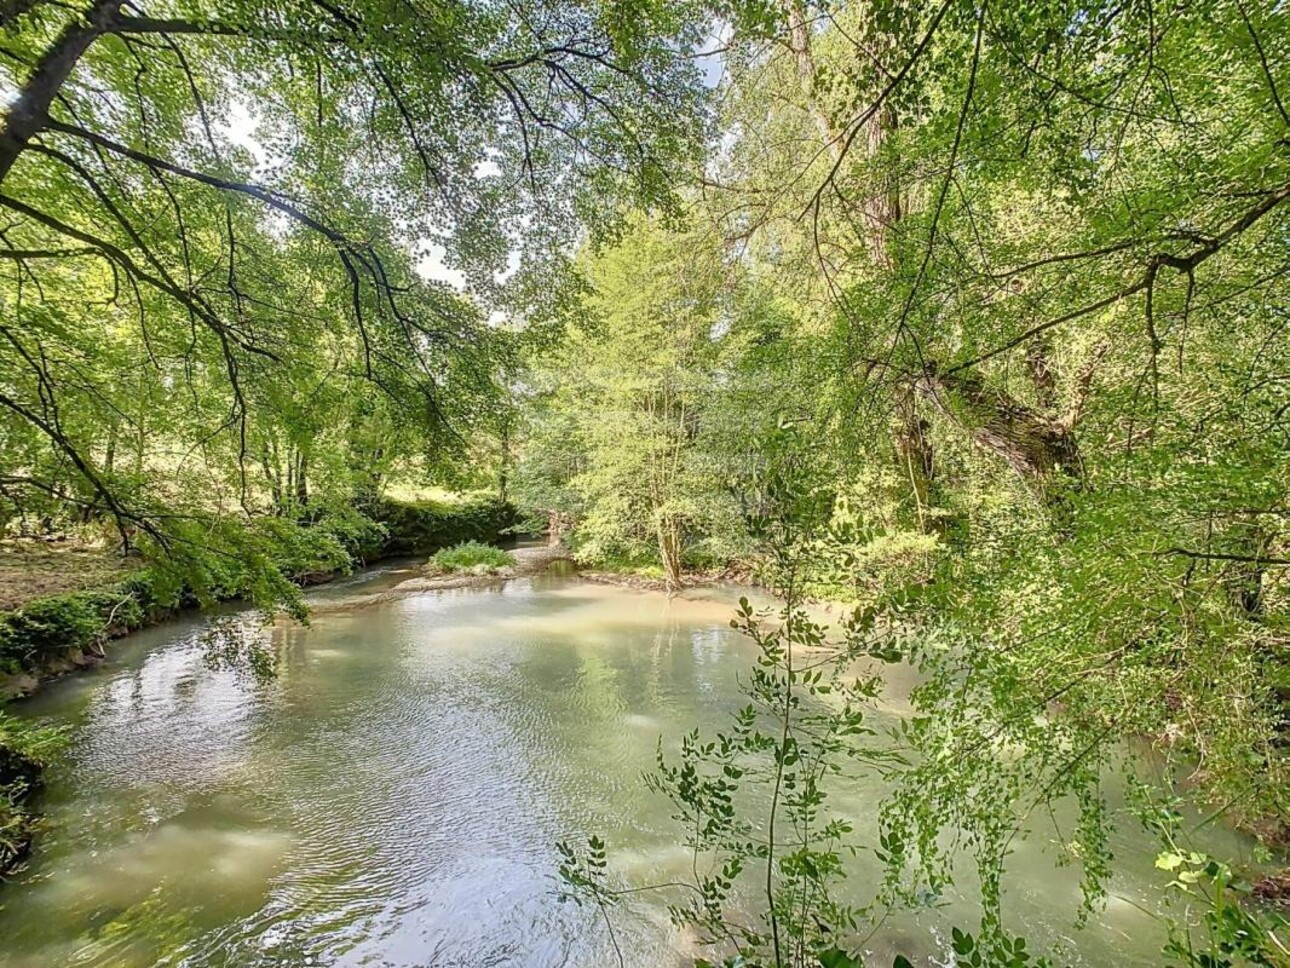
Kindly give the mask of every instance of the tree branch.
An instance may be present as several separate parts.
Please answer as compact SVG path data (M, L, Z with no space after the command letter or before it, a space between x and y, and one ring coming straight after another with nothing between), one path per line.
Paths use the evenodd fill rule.
M0 185L33 136L48 124L50 106L83 54L96 39L109 30L118 14L123 0L98 0L83 19L79 16L69 23L45 53L6 111L0 117Z

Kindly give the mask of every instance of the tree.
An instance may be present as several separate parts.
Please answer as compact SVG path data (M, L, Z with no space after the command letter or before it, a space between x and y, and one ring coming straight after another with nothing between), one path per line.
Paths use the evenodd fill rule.
M1282 743L1285 531L1284 320L1290 173L1285 158L1286 11L1223 1L1192 5L1162 21L1149 5L965 4L951 1L929 7L895 2L823 8L786 6L778 44L750 44L736 58L725 123L737 137L705 189L729 236L794 280L799 297L836 326L820 326L819 380L827 388L834 444L866 462L886 460L892 438L908 479L906 521L941 531L942 577L925 588L899 589L953 613L977 638L983 668L999 649L1015 687L1008 700L1042 709L1053 695L1096 736L1128 730L1166 736L1207 764L1202 776L1225 802L1240 789L1241 812L1285 816ZM1231 683L1239 698L1214 693L1214 682Z
M9 213L0 240L6 324L0 362L0 408L6 416L5 492L23 506L50 495L108 516L126 547L137 539L173 551L176 517L196 512L153 487L159 452L199 453L222 480L204 509L307 503L325 465L320 429L342 422L366 383L379 389L398 434L414 427L435 461L464 452L473 421L496 410L499 344L472 302L416 277L413 250L427 239L445 245L449 264L464 267L480 299L491 298L509 258L519 258L511 287L532 287L531 277L560 271L559 248L585 230L598 231L623 197L661 206L671 191L667 172L697 145L699 89L695 67L680 54L694 45L697 9L665 4L453 4L431 8L390 2L173 4L150 10L118 0L72 6L36 1L5 7L5 72L16 93L0 117L0 206ZM121 460L128 436L135 451L133 466Z
M728 274L721 249L698 231L676 236L645 218L635 217L617 243L587 257L587 295L564 340L546 355L538 379L553 388L521 475L528 477L529 504L551 500L537 491L555 484L576 496L576 506L561 509L579 513L578 550L587 560L657 561L669 585L680 587L686 562L723 559L738 539L738 503L727 485L729 468L715 458L712 432L726 383L720 362L729 334ZM551 450L571 456L553 462ZM564 479L553 482L552 470Z
M787 329L817 392L797 417L833 469L836 525L857 521L817 554L842 590L859 593L910 638L899 654L924 672L906 750L914 766L884 815L895 891L935 889L953 869L941 835L975 854L986 900L977 951L1007 960L1013 941L1000 934L1003 860L1019 819L1059 797L1075 800L1080 818L1070 856L1085 865L1087 900L1095 901L1109 869L1103 844L1111 817L1097 791L1124 735L1147 736L1196 791L1237 821L1284 833L1286 822L1288 467L1285 324L1290 260L1290 171L1285 150L1290 25L1284 8L1218 0L1164 10L1152 4L877 2L860 4L782 4L775 30L734 34L722 102L722 145L701 177L703 204L748 272L773 277ZM917 567L871 567L874 536L918 555ZM1219 902L1230 879L1214 877Z

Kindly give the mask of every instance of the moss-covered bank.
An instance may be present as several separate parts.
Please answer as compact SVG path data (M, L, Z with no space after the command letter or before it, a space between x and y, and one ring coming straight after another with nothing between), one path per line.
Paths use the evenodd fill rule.
M43 767L63 741L62 731L48 727L37 726L8 717L0 710L0 874L6 873L24 858L31 844L35 826L35 817L29 806L30 797L40 788Z
M27 800L39 784L41 768L39 764L16 749L0 744L0 874L6 873L26 856L32 840L34 817L26 807Z

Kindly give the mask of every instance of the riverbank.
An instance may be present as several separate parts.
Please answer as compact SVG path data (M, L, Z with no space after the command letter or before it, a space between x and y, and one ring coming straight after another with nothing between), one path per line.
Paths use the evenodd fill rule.
M574 562L569 549L561 544L517 547L508 551L513 563L505 567L473 569L449 574L421 576L401 582L392 589L393 594L477 586L540 574L557 562Z
M395 600L406 595L429 591L477 588L499 585L518 578L531 577L541 574L560 562L573 563L572 555L564 544L537 546L523 546L508 550L515 562L507 567L464 571L440 575L421 575L401 581L389 588L365 595L350 597L335 603L317 603L311 607L311 614L367 607Z
M751 570L746 567L731 567L722 570L690 571L683 573L681 586L677 586L665 579L655 575L628 570L579 570L579 578L596 583L634 589L640 591L652 591L672 593L688 588L724 585L755 586L756 582Z
M31 797L39 790L43 765L21 748L18 737L8 735L7 723L0 719L0 877L8 874L24 859L30 848L35 833L36 815L28 808Z
M42 682L103 661L105 647L112 641L180 614L216 604L249 599L248 590L234 577L199 592L173 581L163 572L141 563L132 567L86 553L82 548L44 553L36 579L23 584L14 574L23 562L8 562L8 600L18 602L17 606L0 611L0 703L32 694ZM285 556L274 564L285 579L302 588L321 584L383 560L424 554L465 541L496 542L517 519L513 507L494 500L467 500L456 503L384 501L366 510L372 530L359 538L332 534L318 525L321 539L312 554ZM76 570L84 564L87 575L62 575L56 583L41 576ZM64 589L55 594L41 594L49 587Z

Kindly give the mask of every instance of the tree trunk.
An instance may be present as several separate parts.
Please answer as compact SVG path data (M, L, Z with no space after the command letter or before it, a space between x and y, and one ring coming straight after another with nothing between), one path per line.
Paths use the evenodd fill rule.
M114 418L109 425L104 461L104 471L109 475L113 473L115 462L115 456L118 434L119 422Z
M263 444L260 453L261 464L266 481L269 485L274 512L279 514L283 501L283 491L280 478L276 468L276 456L271 458L269 448Z
M842 160L843 136L816 97L815 85L816 69L811 49L809 25L805 0L782 0L788 28L788 41L807 108L834 164ZM874 264L885 267L891 266L888 248L888 235L901 216L898 185L890 174L876 173L876 178L866 187L864 200L860 208L865 226L864 240ZM885 104L864 123L864 145L867 159L872 162L884 145L890 132L896 129L895 111L889 104ZM880 89L878 68L873 69L875 89Z
M935 461L933 445L930 439L928 422L918 414L913 393L903 395L898 405L900 425L896 438L897 455L907 478L915 501L920 530L924 532L930 530L925 510L934 504Z
M666 580L670 588L680 588L683 584L681 560L681 541L678 523L672 516L659 515L657 529L660 558L664 569Z
M889 250L889 235L901 217L899 187L894 175L880 169L875 160L886 142L890 133L896 129L895 109L885 103L865 124L865 140L867 156L870 162L871 182L866 187L862 211L866 225L870 256L875 265L890 269L893 264Z
M307 480L308 458L302 450L297 452L297 466L295 484L295 496L298 507L301 511L308 505L309 493Z
M79 16L68 24L45 53L0 120L0 184L31 139L48 123L50 106L83 54L96 39L110 30L120 11L122 0L98 0L83 17Z
M1046 415L1021 403L1004 391L990 386L976 373L937 374L933 371L921 378L918 385L921 394L967 430L974 442L980 447L1001 457L1022 477L1032 480L1047 477L1057 470L1077 481L1082 477L1083 465L1073 427L1068 421ZM962 406L951 406L950 396L954 397Z
M1244 617L1258 622L1264 614L1264 590L1266 567L1263 559L1268 557L1275 538L1254 520L1247 519L1236 523L1233 533L1237 539L1236 546L1240 553L1248 555L1249 561L1233 561L1225 574L1225 581L1230 599Z
M500 443L500 465L498 477L498 501L504 504L508 501L508 493L510 458L510 445L509 420L502 427Z
M805 3L801 0L784 0L783 4L789 30L789 44L807 108L823 142L827 145L831 158L836 162L841 156L841 138L816 98L814 89L815 69L810 44L810 29L807 22Z

